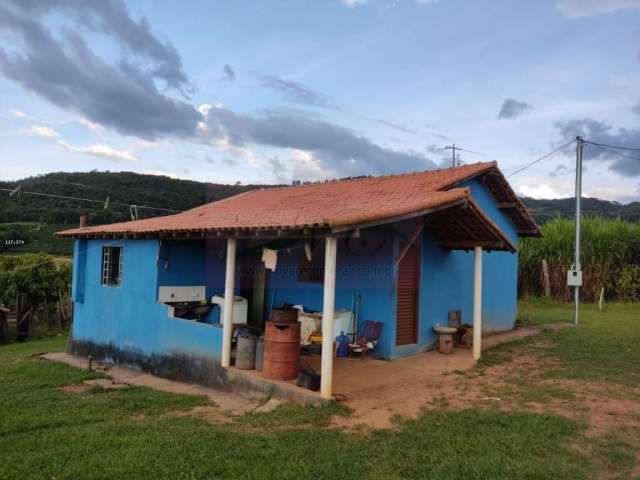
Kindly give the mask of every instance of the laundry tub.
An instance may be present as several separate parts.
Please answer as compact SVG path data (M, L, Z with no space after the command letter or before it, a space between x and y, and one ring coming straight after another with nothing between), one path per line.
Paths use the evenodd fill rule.
M248 303L246 299L240 296L235 296L233 304L232 323L235 324L246 324L247 322ZM211 298L211 303L218 305L220 309L220 315L219 322L223 324L224 312L224 297L216 295Z

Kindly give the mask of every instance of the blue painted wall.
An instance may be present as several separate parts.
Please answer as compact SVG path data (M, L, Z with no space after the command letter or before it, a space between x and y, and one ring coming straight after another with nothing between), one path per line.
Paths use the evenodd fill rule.
M74 258L86 257L84 269L84 301L74 301L73 339L101 344L111 344L120 349L137 353L165 355L184 353L219 360L222 342L222 329L217 327L192 321L169 318L167 306L157 303L157 290L160 279L173 282L181 275L186 275L184 284L194 285L204 274L204 262L196 266L196 261L202 253L195 244L174 248L167 268L158 268L160 248L160 242L156 240L125 240L119 241L90 240L74 242ZM121 287L101 286L101 252L104 245L123 246L123 270ZM74 278L82 279L82 263L74 261ZM79 288L77 280L74 284L74 299Z
M393 328L393 297L395 289L395 276L392 266L394 239L394 232L387 228L379 228L373 233L363 232L363 238L349 240L351 251L347 248L346 239L339 239L336 272L336 309L355 310L356 295L360 295L359 325L363 324L367 319L384 323L381 339L376 350L377 355L389 357L393 348L391 332ZM306 310L321 311L323 299L323 282L302 282L298 280L299 265L304 252L302 248L296 248L287 253L284 249L279 252L276 272L269 272L267 279L266 300L268 309L279 306L283 303L302 304ZM324 259L324 242L312 251L317 258ZM366 247L362 245L362 241L369 242Z
M191 286L206 285L206 247L204 241L169 241L161 240L158 261L158 284L162 286Z
M463 323L472 324L474 260L474 251L446 251L438 247L435 238L427 230L422 238L422 257L420 305L420 344L427 345L435 343L436 337L432 329L437 324L446 325L449 310L461 310ZM482 328L484 333L506 330L513 328L517 312L517 280L518 254L508 252L483 252L483 306L482 310L483 322ZM482 183L477 180L472 180L461 185L470 187L474 198L479 205L513 242L517 246L519 241L516 228L505 214L497 208L495 200Z

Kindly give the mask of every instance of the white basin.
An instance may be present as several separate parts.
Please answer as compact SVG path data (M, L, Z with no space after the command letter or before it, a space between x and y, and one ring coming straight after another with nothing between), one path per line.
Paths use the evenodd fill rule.
M457 332L459 330L455 327L443 326L434 326L433 329L437 334L453 334Z

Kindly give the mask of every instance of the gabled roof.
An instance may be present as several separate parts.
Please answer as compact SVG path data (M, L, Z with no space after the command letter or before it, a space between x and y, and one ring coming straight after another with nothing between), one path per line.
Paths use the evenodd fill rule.
M480 212L483 224L490 223L500 242L510 242L472 200L469 189L454 187L459 183L484 174L491 173L503 178L494 161L452 168L405 174L331 181L286 187L268 188L250 191L173 215L107 225L71 229L56 234L61 237L163 236L163 234L214 233L220 235L229 235L247 231L307 229L311 230L338 231L395 221L406 217L424 215L455 206L472 206L471 210ZM529 234L538 232L537 226L525 210L513 207L518 222ZM490 185L505 198L522 205L506 182L496 183L495 178Z

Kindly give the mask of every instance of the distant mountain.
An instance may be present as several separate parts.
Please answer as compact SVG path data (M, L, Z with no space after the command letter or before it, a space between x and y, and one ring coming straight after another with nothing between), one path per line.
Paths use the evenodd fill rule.
M4 246L4 250L17 251L36 251L40 250L63 254L70 252L70 243L52 239L52 231L77 225L80 214L88 214L90 224L99 224L130 220L131 214L128 205L142 205L181 211L250 190L264 187L260 185L227 185L175 179L164 176L138 174L129 172L104 172L93 171L81 173L51 173L12 182L0 182L0 188L13 190L20 185L24 191L97 200L95 203L76 200L24 194L11 197L6 191L0 191L0 241L24 237L27 243L23 246ZM640 201L626 205L593 198L584 198L583 203L583 213L588 216L620 217L632 221L640 221ZM522 198L524 203L539 223L558 217L572 218L574 214L575 204L574 199L540 200ZM139 218L168 214L161 210L148 210L140 208L138 212ZM109 204L104 208L108 196ZM116 202L126 206L118 206Z
M619 217L629 221L640 222L640 202L635 202L624 205L617 202L613 202L594 198L582 198L582 212L584 216ZM547 200L542 200L523 197L521 199L535 219L540 224L556 217L573 218L575 214L575 198L570 198Z
M77 224L80 214L87 214L91 224L111 223L131 219L129 207L116 205L115 203L154 207L182 211L213 201L228 197L248 190L262 187L257 185L233 185L215 184L170 178L165 176L147 175L128 172L104 172L92 171L80 173L52 173L28 178L12 182L0 182L0 188L13 189L20 185L24 191L51 194L97 200L96 203L67 199L63 199L25 194L11 197L5 192L0 192L0 223L15 222L37 222L51 224ZM162 215L170 212L138 208L139 218ZM107 196L110 204L104 209Z

